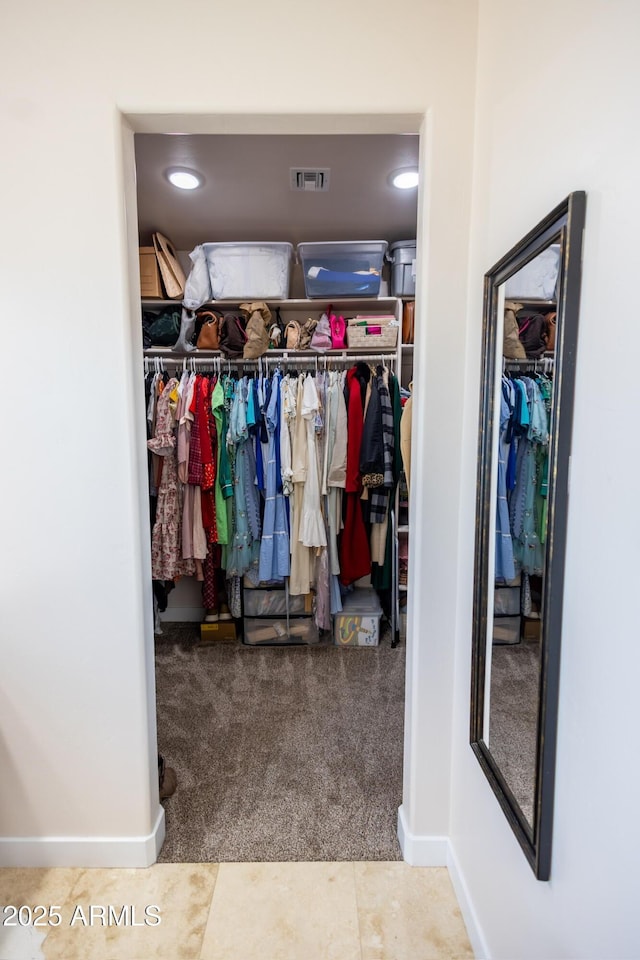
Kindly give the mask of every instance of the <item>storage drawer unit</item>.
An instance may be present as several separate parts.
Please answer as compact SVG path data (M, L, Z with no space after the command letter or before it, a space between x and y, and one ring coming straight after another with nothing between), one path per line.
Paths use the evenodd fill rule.
M290 617L287 624L287 618L258 618L244 617L244 643L248 645L312 644L319 641L318 630L312 617Z

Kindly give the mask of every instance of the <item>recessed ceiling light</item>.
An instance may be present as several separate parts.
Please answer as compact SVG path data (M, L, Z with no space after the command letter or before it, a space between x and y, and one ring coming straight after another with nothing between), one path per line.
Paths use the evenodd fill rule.
M202 185L203 179L201 175L194 171L186 168L171 168L166 171L167 178L172 185L180 189L187 190L192 190L197 188Z
M393 186L399 189L409 189L414 188L418 185L419 179L418 170L415 168L404 168L406 169L395 170L390 176L390 181Z

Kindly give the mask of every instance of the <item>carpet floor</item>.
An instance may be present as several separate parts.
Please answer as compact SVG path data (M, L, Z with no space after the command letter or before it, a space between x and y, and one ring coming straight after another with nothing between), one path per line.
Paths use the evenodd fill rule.
M178 791L165 802L167 834L160 862L397 860L402 858L395 832L402 790L405 647L391 648L388 633L377 648L337 648L331 645L259 648L224 643L196 647L197 624L164 624L164 635L156 639L156 676L159 750L178 776Z
M538 721L538 703L540 672L540 644L536 641L523 641L514 645L494 645L492 649L490 705L490 729L489 744L490 750L528 822L533 824L533 803L535 791L535 774Z

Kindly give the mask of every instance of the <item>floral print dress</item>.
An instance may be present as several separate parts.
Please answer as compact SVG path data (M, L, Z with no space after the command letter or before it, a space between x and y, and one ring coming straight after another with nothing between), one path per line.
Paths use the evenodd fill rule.
M192 575L195 571L194 560L183 560L181 531L182 511L182 486L178 481L178 474L176 450L175 419L177 408L177 392L178 382L174 377L166 385L157 402L157 411L154 437L147 441L148 448L162 459L162 469L157 498L156 517L152 533L152 579L157 580L172 580L182 575Z

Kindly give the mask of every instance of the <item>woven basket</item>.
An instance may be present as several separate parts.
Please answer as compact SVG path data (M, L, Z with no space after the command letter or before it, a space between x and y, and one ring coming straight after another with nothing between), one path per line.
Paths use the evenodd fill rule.
M374 353L381 349L393 348L397 345L398 327L397 321L386 318L367 318L368 325L359 326L360 318L353 318L348 321L347 336L347 343L349 348L365 348ZM367 332L372 328L380 328L380 333Z

